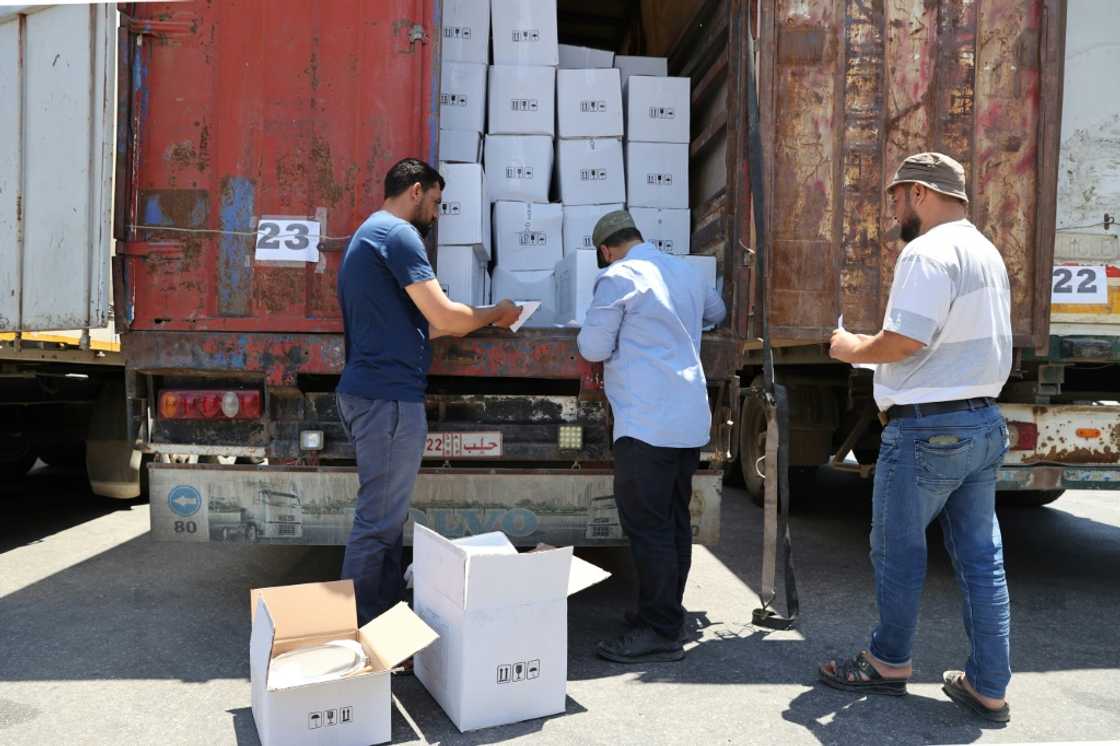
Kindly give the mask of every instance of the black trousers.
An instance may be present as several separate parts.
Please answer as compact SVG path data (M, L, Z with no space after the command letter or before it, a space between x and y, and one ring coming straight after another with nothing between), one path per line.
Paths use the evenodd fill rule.
M659 447L625 436L614 443L614 493L622 527L627 535L639 582L638 613L641 621L666 638L676 639L684 624L683 594L691 563L692 537L689 507L692 491L692 477L699 465L699 450Z

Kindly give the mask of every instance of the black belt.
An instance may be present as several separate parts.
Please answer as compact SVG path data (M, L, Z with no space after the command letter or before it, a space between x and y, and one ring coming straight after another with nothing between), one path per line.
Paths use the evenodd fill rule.
M995 399L987 397L962 400L913 404L895 405L886 410L885 415L888 421L897 419L921 417L967 410L981 409L995 404Z

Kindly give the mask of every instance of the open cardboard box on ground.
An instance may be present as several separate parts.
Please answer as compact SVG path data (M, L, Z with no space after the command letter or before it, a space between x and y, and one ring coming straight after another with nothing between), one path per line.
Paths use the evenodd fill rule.
M567 659L567 597L609 577L607 572L574 556L571 547L519 553L504 534L496 532L451 541L418 524L414 534L414 605L418 614L439 633L439 640L415 657L415 674L462 732L562 713L566 708Z
M252 711L262 746L302 746L306 745L357 746L388 742L391 738L391 669L435 641L438 635L403 603L358 629L353 581L346 580L256 589L251 591L252 627L250 649ZM358 641L370 663L364 671L340 679L290 686L277 686L269 681L272 660L283 653L340 639Z

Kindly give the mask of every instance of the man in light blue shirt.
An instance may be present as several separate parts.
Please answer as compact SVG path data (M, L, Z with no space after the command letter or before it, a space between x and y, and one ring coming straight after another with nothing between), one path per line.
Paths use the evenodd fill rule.
M605 387L614 418L614 492L622 526L627 535L639 579L639 610L626 616L631 628L617 639L598 643L599 656L623 663L681 660L684 656L681 640L684 624L683 593L691 562L692 537L690 515L691 479L699 464L699 449L710 440L711 417L700 353L702 327L722 322L727 310L717 290L688 261L663 253L644 240L627 211L615 211L601 218L592 233L601 266L606 268L597 279L593 300L578 338L580 353L591 362L604 361Z

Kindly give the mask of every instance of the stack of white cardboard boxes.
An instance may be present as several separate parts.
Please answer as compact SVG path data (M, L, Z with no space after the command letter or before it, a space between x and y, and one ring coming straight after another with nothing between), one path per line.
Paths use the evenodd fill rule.
M542 305L529 323L538 326L564 322L557 314L554 267L562 257L562 206L550 203L556 114L556 69L559 62L556 0L492 0L494 65L490 69L491 96L484 158L487 172L493 175L489 183L489 199L492 204L496 253L493 277L493 297L517 302L538 301Z
M490 0L450 0L444 5L440 99L440 170L446 181L438 228L437 277L445 293L453 300L475 306L489 303L490 291L491 230L486 177L480 161L482 132L485 128L490 29Z
M627 205L644 237L667 253L688 255L691 230L689 203L690 79L668 77L665 58L615 56L612 52L558 44L556 0L446 0L444 10L440 108L440 168L448 183L439 224L437 275L452 300L477 305L504 299L542 303L528 326L583 323L599 270L591 231L600 217ZM715 258L691 257L710 277L714 286ZM488 65L492 30L493 64Z

